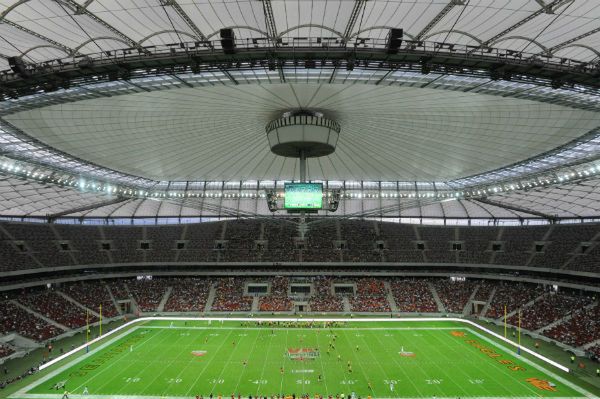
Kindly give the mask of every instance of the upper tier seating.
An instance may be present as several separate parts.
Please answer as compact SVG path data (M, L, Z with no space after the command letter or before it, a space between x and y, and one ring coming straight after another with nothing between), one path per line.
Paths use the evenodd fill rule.
M423 226L418 228L420 234L421 240L425 241L425 250L424 254L428 262L437 263L453 263L457 262L456 255L457 252L451 250L451 242L455 240L455 233L456 229L452 227L441 227Z
M480 263L485 264L490 263L490 259L492 254L490 243L496 240L500 229L491 227L480 227L475 226L468 228L458 228L459 233L458 240L465 243L465 248L461 251L458 252L458 260L462 263Z
M351 220L344 220L340 222L341 232L341 239L346 241L347 249L342 251L343 260L347 262L358 262L356 261L376 262L381 261L381 254L375 251L375 244L377 240L374 222Z
M305 238L305 247L302 251L302 260L306 262L313 262L317 261L326 262L340 262L343 251L334 247L334 240L338 240L336 225L333 221L329 220L322 223L319 223L311 227Z
M415 241L417 238L415 234L415 226L409 225L405 225L394 223L379 223L380 236L377 238L385 243L384 257L385 261L392 262L424 262L423 251L418 250Z
M280 223L273 221L266 221L264 224L264 239L267 240L267 248L263 251L261 259L263 261L283 262L284 261L299 261L299 254L294 243L294 237L298 237L297 227L287 222Z
M108 251L104 251L100 250L100 242L102 239L102 233L99 226L76 226L57 224L54 227L58 234L61 240L68 241L72 250L72 254L79 264L103 264L112 263Z
M218 253L215 249L215 241L221 238L223 223L213 222L208 223L192 224L185 226L180 226L181 229L185 228L185 232L182 234L181 239L186 241L185 249L178 251L176 260L180 262L196 262L217 261Z
M146 231L145 239L149 241L150 247L146 254L146 261L151 262L171 262L175 261L176 253L176 242L181 239L181 236L183 229L175 225L171 225L167 226L151 226L145 227Z
M371 262L472 263L541 267L600 272L600 224L549 225L522 227L456 227L403 225L395 223L364 220L319 220L309 225L303 239L295 222L275 220L248 220L244 219L184 225L154 226L97 226L0 222L0 271L20 270L73 265L166 262L285 262L292 261L315 262Z
M261 222L256 220L246 219L248 220L231 221L227 221L225 230L226 250L223 251L222 261L247 261L251 262L260 260L261 251L258 250L256 241L260 239L261 227Z

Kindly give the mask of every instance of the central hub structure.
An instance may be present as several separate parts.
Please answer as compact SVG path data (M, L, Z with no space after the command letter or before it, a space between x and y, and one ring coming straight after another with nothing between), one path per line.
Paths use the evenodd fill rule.
M309 158L326 156L331 154L335 151L341 128L339 123L335 121L324 117L322 113L308 110L297 110L284 113L281 117L272 121L267 124L266 129L267 136L271 150L274 154L286 157L299 158Z
M283 195L274 191L267 192L267 201L269 209L273 212L278 211L278 198L284 197L284 209L291 213L301 213L299 228L300 237L304 237L302 226L306 227L304 217L305 213L316 213L320 209L326 209L332 212L336 212L339 202L339 192L323 192L323 183L306 183L307 167L307 158L323 157L335 152L341 128L339 123L325 117L322 113L310 110L296 110L286 112L279 118L267 123L266 131L271 151L275 154L280 156L299 159L300 183L285 183Z

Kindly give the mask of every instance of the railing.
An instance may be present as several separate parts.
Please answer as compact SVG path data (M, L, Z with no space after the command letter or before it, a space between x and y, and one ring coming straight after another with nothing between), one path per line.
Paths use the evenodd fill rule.
M550 53L533 53L514 50L475 45L468 45L429 41L404 40L402 45L398 51L398 55L409 54L419 54L434 56L438 54L451 55L455 58L470 59L482 58L514 64L526 64L539 67L551 67L583 73L599 72L599 63L593 63L556 56ZM109 50L81 55L77 55L26 65L27 70L32 73L47 73L58 70L63 70L74 67L83 68L96 64L124 63L156 57L200 57L210 55L225 55L220 40L175 43L162 45L127 48L116 50ZM279 38L276 44L266 37L235 40L235 51L243 53L255 51L268 51L269 56L276 60L280 54L297 53L298 59L302 59L306 51L313 53L316 60L325 55L338 53L351 57L370 51L386 52L388 40L372 38L356 38L348 42L336 37L289 37ZM15 75L11 70L0 71L0 81L8 81Z

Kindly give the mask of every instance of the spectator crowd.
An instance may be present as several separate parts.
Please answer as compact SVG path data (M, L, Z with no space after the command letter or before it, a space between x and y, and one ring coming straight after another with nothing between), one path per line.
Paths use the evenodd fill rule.
M581 224L510 227L468 227L422 226L364 220L325 220L310 224L302 238L293 222L240 219L187 225L151 226L102 226L57 225L52 229L45 224L0 222L0 271L18 270L73 265L145 262L282 262L291 261L314 262L383 262L456 263L495 264L592 271L599 271L600 257L600 246L597 239L600 226Z

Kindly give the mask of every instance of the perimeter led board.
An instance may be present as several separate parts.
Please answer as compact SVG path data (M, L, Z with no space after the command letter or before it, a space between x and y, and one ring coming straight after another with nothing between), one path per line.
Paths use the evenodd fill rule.
M316 210L322 208L323 200L322 196L323 192L323 185L320 183L285 183L284 188L284 209L293 210Z

